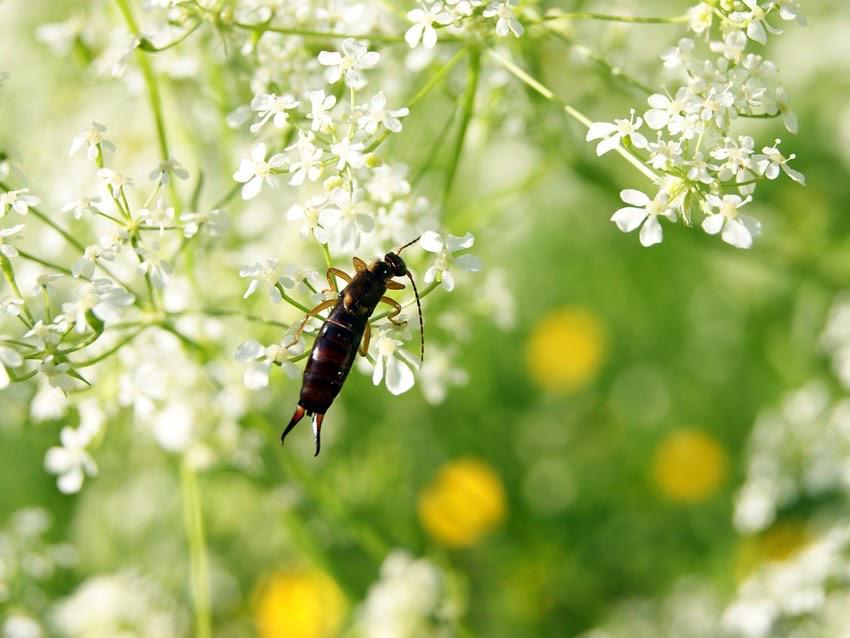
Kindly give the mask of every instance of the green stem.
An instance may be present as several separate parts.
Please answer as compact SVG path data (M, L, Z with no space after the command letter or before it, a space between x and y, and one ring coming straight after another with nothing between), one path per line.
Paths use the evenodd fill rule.
M145 83L157 133L157 137L160 153L160 157L163 162L168 161L171 157L164 119L161 96L158 82L151 64L144 50L140 47L137 52L137 58ZM128 0L115 0L131 33L137 37L141 35L139 27L134 17ZM180 213L182 207L181 201L173 178L169 182L169 189L176 214Z
M124 346L131 342L145 330L149 326L143 326L119 341L112 347L100 354L87 360L82 361L78 363L72 363L74 368L83 368L92 366L106 359L119 351ZM78 349L74 349L64 352L65 355ZM84 345L91 345L92 341Z
M636 24L670 24L683 23L688 21L688 16L686 15L667 17L644 17L617 15L588 12L562 12L559 10L555 9L548 12L543 21L566 20L582 20L607 21Z
M34 318L29 309L28 305L17 284L12 264L9 258L4 254L0 252L0 268L15 297L25 301L22 307L25 316L28 321L27 325L31 327L34 322Z
M194 617L194 638L211 638L212 630L207 552L197 475L195 470L184 457L180 470L184 524L190 555L190 572Z
M545 98L560 104L567 114L587 128L592 125L592 121L582 113L564 101L551 90L539 82L510 60L492 50L487 51L490 56L512 74ZM655 184L659 183L660 179L652 170L621 145L613 149Z
M178 45L182 42L198 29L202 25L202 20L198 19L195 24L176 39L162 46L158 47L154 46L150 41L145 38L142 39L139 44L139 48L144 51L150 53L156 53L164 51L174 47Z
M453 185L463 148L469 124L473 115L474 105L480 74L481 51L474 47L469 53L467 81L463 97L460 123L450 159L442 196L442 209L445 209Z
M327 267L329 270L332 266L332 258L329 249L328 245L320 242L320 247Z
M310 309L297 301L288 295L280 282L276 282L275 286L281 295L283 300L305 313L309 313Z
M65 267L43 259L22 250L18 250L19 256L21 258L41 265L61 273L68 275L72 275L72 271ZM87 278L80 276L84 279L88 279Z
M345 39L352 38L360 40L365 40L377 42L394 43L404 41L404 35L368 33L370 34L357 34L330 32L324 31L274 26L267 23L263 23L254 25L244 23L232 22L233 26L240 29L253 31L261 34L265 32L270 32L285 35L291 35L312 38L337 39Z
M214 317L237 317L251 322L263 324L280 328L287 329L291 326L286 323L249 314L245 314L239 311L234 310L210 308L205 308L200 311L202 314Z

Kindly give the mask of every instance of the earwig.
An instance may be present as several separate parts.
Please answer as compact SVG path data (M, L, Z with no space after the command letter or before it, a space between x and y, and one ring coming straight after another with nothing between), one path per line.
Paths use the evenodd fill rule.
M305 367L299 401L293 416L281 435L281 444L287 435L305 415L312 417L315 443L315 456L319 455L321 428L325 414L339 393L358 353L366 357L371 336L370 319L378 304L382 302L392 307L386 317L392 324L401 325L405 322L396 320L402 309L399 303L385 295L386 291L403 289L404 285L393 280L394 277L408 276L413 287L419 315L420 337L420 357L424 362L424 327L420 300L413 276L400 256L400 252L416 242L418 238L387 254L381 259L368 264L356 257L352 258L356 273L353 278L339 269L328 268L327 278L332 290L336 288L335 276L347 282L335 300L327 300L310 310L298 330L293 341L297 341L310 318L331 307L316 337Z

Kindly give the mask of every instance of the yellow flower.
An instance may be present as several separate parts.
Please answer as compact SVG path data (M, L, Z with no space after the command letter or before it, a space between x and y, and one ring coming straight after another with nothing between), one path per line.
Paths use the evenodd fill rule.
M728 467L727 454L717 441L702 431L695 429L681 429L670 434L663 440L655 452L652 469L655 480L662 492L671 500L682 502L697 502L710 496L719 488L726 476Z
M347 602L335 581L322 571L312 568L301 568L278 572L269 577L260 588L255 609L255 621L260 638L328 638L335 635L340 628L347 610Z
M542 319L532 331L527 345L526 356L527 364L531 377L540 387L551 392L566 393L577 390L595 377L602 362L606 347L605 333L598 319L586 309L575 307L568 307L553 312Z
M486 463L470 458L461 458L448 463L440 469L433 483L420 494L418 505L419 517L424 528L437 541L447 546L458 547L474 545L487 533L501 524L506 514L506 501L503 485L497 474Z

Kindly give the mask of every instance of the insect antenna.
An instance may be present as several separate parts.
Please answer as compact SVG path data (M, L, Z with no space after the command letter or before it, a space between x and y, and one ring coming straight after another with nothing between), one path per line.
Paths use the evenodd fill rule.
M418 311L420 328L420 358L424 363L424 325L422 312L420 299L416 285L412 274L408 269L406 276L410 279L414 292Z
M399 255L401 251L408 247L409 247L417 242L418 242L421 237L421 235L411 241L405 244L396 251L395 254Z

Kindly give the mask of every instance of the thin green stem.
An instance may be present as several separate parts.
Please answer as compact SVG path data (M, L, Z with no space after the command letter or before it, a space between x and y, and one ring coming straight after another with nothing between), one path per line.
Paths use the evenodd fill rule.
M207 552L197 472L184 457L180 471L184 524L190 557L190 577L193 600L194 622L194 638L211 638L212 630Z
M4 254L0 252L0 268L15 297L24 301L22 308L25 317L27 325L31 327L34 322L33 316L17 284L12 264L9 258Z
M435 280L419 293L420 300L423 299L437 288L438 288L441 282L437 280ZM388 316L392 310L387 310L371 317L370 323L374 323ZM408 308L416 303L415 297L401 304L401 308Z
M360 40L365 40L377 42L394 43L404 42L404 35L371 33L363 34L342 33L275 26L268 23L262 23L254 25L243 23L233 22L232 25L237 28L251 31L258 33L270 32L285 35L291 35L309 38L340 39L345 39L352 38Z
M492 50L487 51L490 56L512 74L545 98L560 104L569 116L588 128L593 124L588 117L560 98L550 89L539 82L510 60ZM626 149L622 146L618 146L614 150L644 175L654 183L658 183L661 179L652 170Z
M165 51L178 45L186 39L200 27L203 21L199 18L193 26L188 29L174 40L164 45L157 47L146 38L142 38L138 45L140 49L148 53L156 53Z
M305 313L310 313L310 308L300 303L288 295L280 282L276 282L275 286L280 294L283 300Z
M160 90L156 75L144 49L139 48L137 52L137 58L145 83L157 133L157 137L160 153L160 157L163 162L169 161L171 156L164 117ZM128 0L115 0L130 32L137 37L141 35L139 27L134 16ZM182 207L180 198L176 187L175 180L171 179L169 183L169 189L174 206L178 215Z
M590 12L563 12L557 9L553 9L548 12L543 21L566 20L581 20L606 21L635 24L670 24L683 23L688 21L687 15L658 17L647 17L616 15Z
M333 265L332 258L329 249L328 245L320 242L320 246L327 268L330 269Z
M237 317L251 322L263 324L280 328L287 329L291 326L283 322L254 315L246 314L236 310L209 308L204 308L199 313L214 317Z
M469 50L467 81L461 104L461 117L456 138L450 158L442 196L442 209L445 209L453 185L463 148L469 124L472 118L480 73L481 52L477 47Z
M76 363L72 362L73 368L83 368L92 366L103 361L116 353L123 347L131 342L145 330L148 326L146 325L139 328L130 334L120 340L109 349L89 359ZM69 354L82 348L67 350L64 354ZM96 339L85 344L83 347L89 345L98 339Z
M43 259L22 250L18 250L19 256L21 258L41 265L61 273L68 275L72 275L72 271L65 267ZM86 279L88 278L82 277L80 277Z

